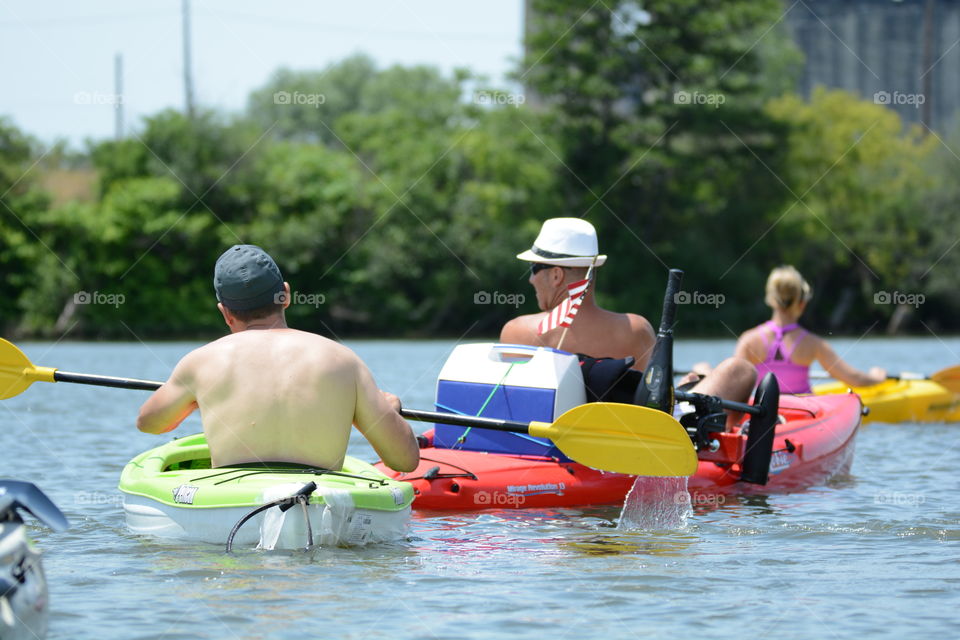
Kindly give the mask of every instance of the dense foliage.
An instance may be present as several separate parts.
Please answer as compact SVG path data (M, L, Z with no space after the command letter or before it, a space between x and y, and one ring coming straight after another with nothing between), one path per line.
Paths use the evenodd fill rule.
M355 56L321 71L279 70L239 114L161 112L149 118L127 139L94 143L82 157L69 156L69 168L94 172L97 191L90 198L56 201L39 180L55 156L0 119L0 267L3 271L0 323L5 334L141 337L208 335L221 331L210 278L218 254L237 241L260 244L276 257L295 293L288 317L294 326L333 335L495 335L504 319L536 309L524 267L513 256L530 245L543 218L583 215L597 226L608 263L598 274L601 303L657 318L667 266L684 268L691 306L680 309L681 334L730 335L764 319L761 287L771 266L791 261L807 275L818 293L807 321L815 328L857 332L876 326L955 329L960 297L953 288L960 190L954 179L957 141L904 129L895 112L842 92L820 91L807 102L790 92L800 56L778 24L779 0L658 0L587 5L571 0L536 0L533 5L527 54L515 73L527 94L491 89L464 70L448 76L428 67L378 69L367 57ZM875 303L877 292L923 294L922 305Z

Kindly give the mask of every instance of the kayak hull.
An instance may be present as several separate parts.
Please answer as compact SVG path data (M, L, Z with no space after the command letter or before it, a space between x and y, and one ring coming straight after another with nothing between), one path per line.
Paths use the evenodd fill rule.
M960 422L960 394L953 393L933 380L900 380L890 379L877 385L853 388L853 392L860 396L869 413L863 419L864 424L875 422L893 423L910 422ZM843 382L833 382L818 385L813 388L815 394L821 395L844 393L849 389Z
M314 469L227 467L209 469L209 450L202 433L173 441L137 456L124 468L119 487L124 494L124 510L127 527L135 534L189 541L223 544L239 520L261 505L290 496L311 480L318 485L305 506L297 505L285 512L273 507L256 516L237 531L234 546L289 549L306 547L311 533L313 544L347 546L385 542L405 537L414 492L408 484L391 481L366 463L347 456L342 471L335 473Z
M415 471L402 473L392 471L381 464L374 465L391 477L411 483L416 493L413 508L428 510L467 510L529 508L621 504L634 483L635 476L604 472L576 463L541 457L520 456L428 447L421 450L421 463ZM832 475L848 471L853 457L855 434L860 423L861 403L855 394L809 397L782 396L780 413L786 421L777 426L769 483L763 487L740 482L741 464L747 437L738 433L716 434L721 446L715 453L702 452L696 473L688 481L689 491L698 493L739 492L787 490L821 483Z

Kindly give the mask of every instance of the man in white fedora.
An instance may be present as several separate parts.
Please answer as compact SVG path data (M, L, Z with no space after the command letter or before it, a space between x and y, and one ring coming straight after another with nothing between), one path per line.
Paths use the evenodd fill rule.
M596 231L591 223L579 218L553 218L545 221L532 248L518 255L519 259L530 263L531 268L529 280L535 291L537 303L542 313L521 316L508 322L501 332L501 343L526 344L558 348L563 337L562 348L567 352L588 354L596 358L605 357L621 358L631 356L636 360L636 368L641 369L646 365L655 341L655 333L651 325L644 317L634 314L615 313L601 308L595 303L594 290L595 274L572 324L567 331L559 327L538 336L538 327L547 313L569 296L567 285L585 279L590 267L599 268L606 262L607 256L599 255Z
M640 315L614 312L598 307L594 297L595 272L573 322L568 328L558 327L539 334L538 328L549 312L569 296L568 285L585 279L591 266L598 268L606 262L608 256L599 254L596 231L592 224L580 218L553 218L545 221L531 249L519 254L516 258L530 263L529 281L534 288L540 313L521 316L509 321L502 329L500 339L502 343L547 346L597 358L635 358L634 369L642 370L647 365L655 340L655 333L649 321ZM694 387L694 391L738 401L746 401L756 381L756 371L748 361L738 358L729 358L722 362L705 378Z

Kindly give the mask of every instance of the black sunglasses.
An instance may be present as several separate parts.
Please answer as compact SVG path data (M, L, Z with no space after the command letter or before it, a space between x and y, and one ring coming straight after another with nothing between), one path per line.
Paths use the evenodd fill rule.
M530 267L531 276L535 275L541 271L545 269L554 268L560 268L564 269L568 268L558 265L553 265L541 263L532 263Z

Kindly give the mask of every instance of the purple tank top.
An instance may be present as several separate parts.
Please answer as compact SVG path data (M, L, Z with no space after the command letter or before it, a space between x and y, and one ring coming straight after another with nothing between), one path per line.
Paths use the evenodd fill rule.
M761 379L768 371L774 373L779 383L781 393L790 394L797 394L812 393L809 381L809 367L792 362L791 357L796 348L807 334L797 323L781 327L771 320L761 325L759 329L768 328L774 332L774 339L769 344L765 360L756 366L759 375ZM783 343L784 335L796 329L800 329L800 333L789 351ZM768 341L766 335L761 331L765 345Z

